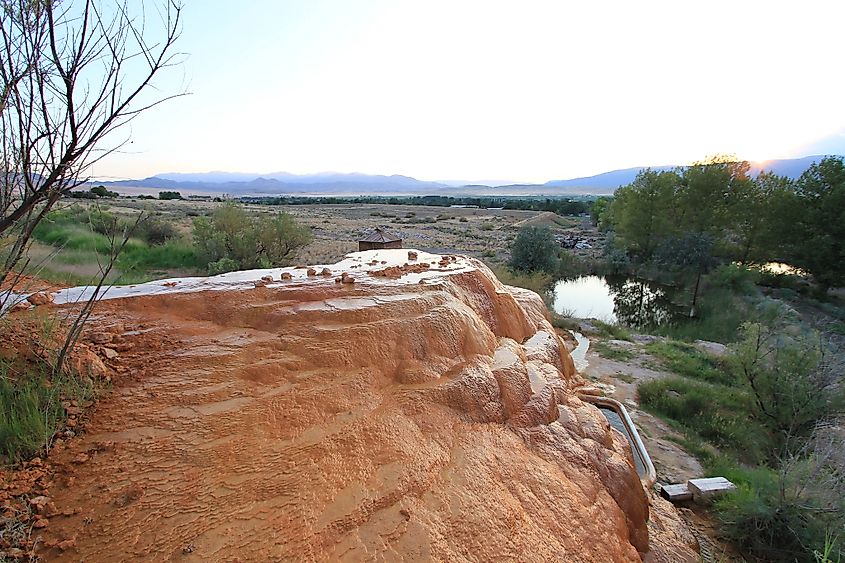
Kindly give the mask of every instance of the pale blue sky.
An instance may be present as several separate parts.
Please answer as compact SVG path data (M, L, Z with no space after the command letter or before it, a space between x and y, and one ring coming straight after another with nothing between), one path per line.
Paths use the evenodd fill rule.
M765 2L761 1L629 2L450 0L246 0L242 2L185 0L184 31L177 48L188 54L185 63L157 82L162 93L185 88L192 94L156 108L132 123L132 144L94 167L94 176L139 178L162 172L238 171L307 173L325 171L404 174L428 180L483 179L534 181L573 177L637 165L683 164L719 152L756 160L845 151L845 76L841 71L845 1Z

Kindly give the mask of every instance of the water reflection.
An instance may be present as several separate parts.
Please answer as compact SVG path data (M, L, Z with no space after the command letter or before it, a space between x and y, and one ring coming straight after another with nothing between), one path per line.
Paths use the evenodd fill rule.
M673 302L676 291L646 280L640 280L623 276L586 276L571 280L562 280L555 285L553 307L557 313L578 318L595 318L611 323L616 322L635 327L664 324L676 318L681 312Z

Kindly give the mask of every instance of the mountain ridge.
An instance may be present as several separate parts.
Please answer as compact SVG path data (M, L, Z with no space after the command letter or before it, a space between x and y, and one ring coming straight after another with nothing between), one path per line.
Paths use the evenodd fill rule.
M610 195L619 187L631 183L639 172L646 169L662 171L684 168L683 164L633 167L608 171L594 175L560 180L551 180L541 184L518 183L491 185L469 181L462 184L458 181L441 182L420 180L406 175L374 175L370 174L325 172L299 175L286 172L275 172L264 174L217 171L197 173L164 173L138 180L123 180L91 183L115 188L126 187L152 188L170 190L198 190L210 192L238 194L383 194L458 193L462 189L474 192L486 190L493 194L516 190L525 195L533 190L539 195L576 194ZM795 179L812 164L829 155L812 155L793 159L776 159L751 166L751 174L755 176L764 170ZM573 191L560 191L567 188Z

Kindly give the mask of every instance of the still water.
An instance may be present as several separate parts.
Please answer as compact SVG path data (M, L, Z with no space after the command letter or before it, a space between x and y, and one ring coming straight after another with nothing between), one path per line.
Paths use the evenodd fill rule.
M553 292L553 308L558 314L578 318L594 318L610 323L618 322L630 326L660 325L669 322L682 314L680 308L672 301L677 290L659 285L653 282L620 276L584 276L571 280L562 280L556 283Z

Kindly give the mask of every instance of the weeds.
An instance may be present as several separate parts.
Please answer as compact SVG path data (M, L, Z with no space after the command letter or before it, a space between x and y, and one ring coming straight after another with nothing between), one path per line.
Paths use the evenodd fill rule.
M593 323L597 328L601 336L618 340L632 341L632 337L631 333L627 328L620 325L607 323L599 320L594 320Z
M48 377L49 367L45 365L37 367L26 373L12 377L9 363L0 363L0 458L8 463L27 458L49 447L53 436L64 426L67 417L63 401L75 400L81 402L92 400L96 393L95 385L87 378L81 378L66 374L55 377Z
M734 385L736 381L730 370L725 367L721 361L703 352L689 344L672 340L664 342L653 342L646 345L646 350L659 359L665 367L676 374L698 380L727 385Z
M528 289L537 293L545 300L550 300L551 298L549 291L553 283L553 279L551 275L540 271L528 272L516 272L508 268L500 266L494 266L492 269L497 278L504 284Z
M578 331L580 327L580 322L568 315L561 315L551 311L551 324L555 327L563 330Z
M626 362L636 357L637 353L633 350L618 346L608 344L607 342L600 341L592 344L593 349L603 357L607 359L622 362ZM620 375L619 378L624 380ZM627 381L625 382L629 383L632 381Z
M752 398L743 389L693 381L680 377L671 378L644 382L638 387L640 403L647 411L675 420L687 434L695 435L721 448L729 449L743 459L754 462L765 459L769 452L768 445L770 441L765 429L750 420Z

